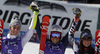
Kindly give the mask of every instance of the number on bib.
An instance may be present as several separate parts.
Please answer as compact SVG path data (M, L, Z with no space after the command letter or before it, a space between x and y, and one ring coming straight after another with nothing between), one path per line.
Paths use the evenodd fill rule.
M12 54L12 50L8 50L8 54Z

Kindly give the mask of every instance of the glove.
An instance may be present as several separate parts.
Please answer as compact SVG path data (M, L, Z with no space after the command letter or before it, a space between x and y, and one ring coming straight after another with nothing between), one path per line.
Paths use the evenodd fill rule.
M34 11L33 13L34 15L38 15L39 11L38 9L38 11Z

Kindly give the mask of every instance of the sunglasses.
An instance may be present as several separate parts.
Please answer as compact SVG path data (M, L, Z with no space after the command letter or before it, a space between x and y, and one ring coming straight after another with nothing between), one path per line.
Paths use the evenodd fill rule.
M57 32L52 32L50 36L53 38L61 38L61 33Z

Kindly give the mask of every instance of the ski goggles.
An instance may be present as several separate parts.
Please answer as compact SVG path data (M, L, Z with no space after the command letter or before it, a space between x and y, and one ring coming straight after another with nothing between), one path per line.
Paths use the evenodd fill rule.
M49 35L53 38L61 38L61 33L59 32L51 32L51 35Z

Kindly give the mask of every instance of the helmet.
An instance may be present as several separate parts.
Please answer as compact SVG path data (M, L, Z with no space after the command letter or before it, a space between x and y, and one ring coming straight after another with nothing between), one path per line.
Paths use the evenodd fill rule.
M62 32L62 27L58 25L53 25L52 27L51 25L50 32L54 31L63 33Z
M88 29L84 29L81 34L80 37L81 41L84 37L87 37L91 39L92 41L92 35L90 30Z
M57 25L55 25L51 26L51 28L49 30L50 34L49 32L50 36L49 34L49 40L51 38L51 34L52 32L55 33L56 33L56 32L61 34L60 37L61 37L60 41L62 38L62 34L63 30L61 26Z

